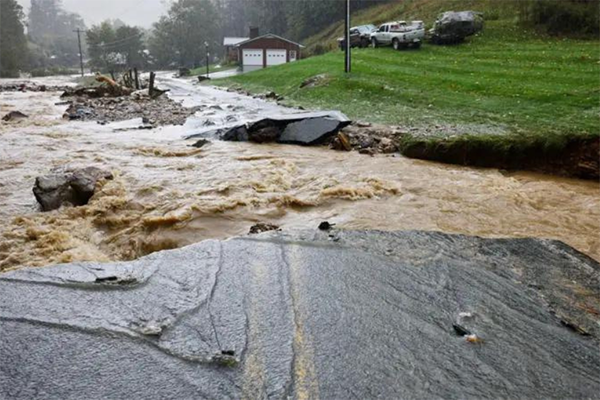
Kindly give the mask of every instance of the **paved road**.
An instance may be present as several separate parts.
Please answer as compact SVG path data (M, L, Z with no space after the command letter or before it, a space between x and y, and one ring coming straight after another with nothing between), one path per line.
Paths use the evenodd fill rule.
M11 272L0 275L0 398L23 399L165 399L294 398L299 399L410 398L595 398L600 392L600 357L596 332L587 338L567 328L549 309L585 322L585 313L570 304L580 289L597 295L599 264L558 242L525 239L495 240L421 232L386 233L305 231L291 234L280 233L222 241L208 241L178 250L163 252L132 262L116 264L76 264ZM485 342L470 343L452 328L457 322ZM569 280L572 287L557 287L556 282Z

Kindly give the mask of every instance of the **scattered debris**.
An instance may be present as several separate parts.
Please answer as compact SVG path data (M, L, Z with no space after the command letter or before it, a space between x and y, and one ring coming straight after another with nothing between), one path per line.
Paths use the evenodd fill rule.
M249 234L259 234L264 232L273 231L279 231L281 230L279 226L269 223L265 223L261 222L254 225L250 228Z
M330 145L331 148L335 150L344 151L351 151L352 149L352 145L350 144L350 140L346 134L342 132L339 132L337 136L333 140Z
M96 74L95 81L105 84L94 89L104 88L104 95L109 95L114 97L130 95L133 91L133 89L119 84L112 79L104 75Z
M29 118L27 117L29 116L19 111L12 111L8 113L2 118L2 120L7 122L12 121Z
M563 317L560 320L561 324L572 331L579 334L583 336L588 336L591 334L582 327Z
M191 75L191 70L188 68L179 68L178 75L178 77L187 77Z
M199 110L199 107L187 108L165 96L153 100L145 91L135 91L128 96L114 97L98 97L94 94L90 98L87 94L79 95L69 102L70 105L63 115L63 119L84 121L93 120L105 123L140 118L144 119L142 129L151 129L156 126L169 125L183 125L188 118Z
M455 332L458 336L467 336L473 334L468 329L458 324L453 324L453 328Z
M113 174L95 167L87 167L89 168L78 169L67 171L61 173L43 176L37 178L33 190L36 199L40 204L43 211L49 211L57 209L64 205L82 206L87 204L95 192L96 184L102 180L113 180Z
M225 350L218 354L212 357L211 362L224 367L234 367L238 365L239 361L235 356L235 351L229 350Z
M391 154L399 151L399 141L405 131L397 127L382 125L376 125L361 123L355 123L343 129L330 143L330 147L335 150L345 151L356 150L363 154L373 155L378 153L383 154Z
M476 344L480 344L484 343L484 340L476 335L475 334L471 334L466 336L465 337L467 342Z
M95 283L107 284L114 285L132 285L140 283L137 278L133 276L129 275L124 276L112 276L100 277L96 278Z
M305 80L301 83L300 88L309 88L313 87L322 86L331 80L327 74L320 74L315 76L314 76Z
M25 83L18 83L4 84L0 84L0 92L44 92L48 91L57 92L62 92L71 88L70 86L55 86L39 85L30 81Z
M321 223L320 224L318 228L318 229L324 231L328 231L334 228L335 224L332 224L327 221L325 221Z

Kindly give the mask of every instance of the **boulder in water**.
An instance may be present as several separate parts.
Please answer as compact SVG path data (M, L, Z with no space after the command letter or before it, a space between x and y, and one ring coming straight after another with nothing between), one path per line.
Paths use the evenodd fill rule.
M113 178L113 174L95 167L87 167L89 168L77 169L61 173L42 176L37 178L33 190L35 196L43 211L49 211L57 209L64 205L68 205L79 206L87 204L94 193L97 182L103 179L109 180Z
M29 116L19 111L12 111L8 113L2 118L2 120L7 122L28 118L28 117Z

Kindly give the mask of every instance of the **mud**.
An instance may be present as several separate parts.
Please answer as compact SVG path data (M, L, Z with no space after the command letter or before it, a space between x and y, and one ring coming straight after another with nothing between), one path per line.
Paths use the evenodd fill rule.
M600 190L597 183L524 173L507 174L493 169L477 169L413 160L394 154L369 157L319 148L214 141L198 149L190 146L198 140L184 141L183 137L230 124L232 118L241 123L275 112L291 113L296 111L234 93L194 86L190 82L161 76L160 86L171 89L170 98L186 107L199 107L183 126L167 126L137 131L142 119L100 125L95 122L61 120L66 106L57 106L58 92L7 92L0 94L0 108L3 113L18 109L30 115L30 119L0 123L0 269L78 261L106 261L129 260L160 250L179 247L211 238L221 239L246 234L252 226L260 222L277 225L284 230L316 227L323 221L328 221L343 229L421 229L495 237L535 237L561 240L600 261ZM114 172L115 179L100 185L88 205L77 208L65 208L42 215L31 190L36 176L43 175L56 167L73 168L94 166Z

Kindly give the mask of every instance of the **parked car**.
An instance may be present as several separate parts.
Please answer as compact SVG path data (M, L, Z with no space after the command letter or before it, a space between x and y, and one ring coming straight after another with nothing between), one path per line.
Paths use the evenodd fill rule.
M431 42L435 44L453 44L462 42L467 37L476 34L484 28L484 19L482 14L477 12L471 11L456 12L450 11L439 15L433 27L430 31Z
M425 27L423 21L413 21L409 23L405 21L396 21L382 24L377 31L371 34L371 43L374 48L379 46L392 45L394 49L398 50L409 47L419 48L425 36Z
M350 28L350 39L351 47L362 47L360 48L368 47L370 43L370 35L378 29L375 25L362 25L360 26ZM338 45L341 50L345 50L345 37L341 37L343 38L338 38Z

